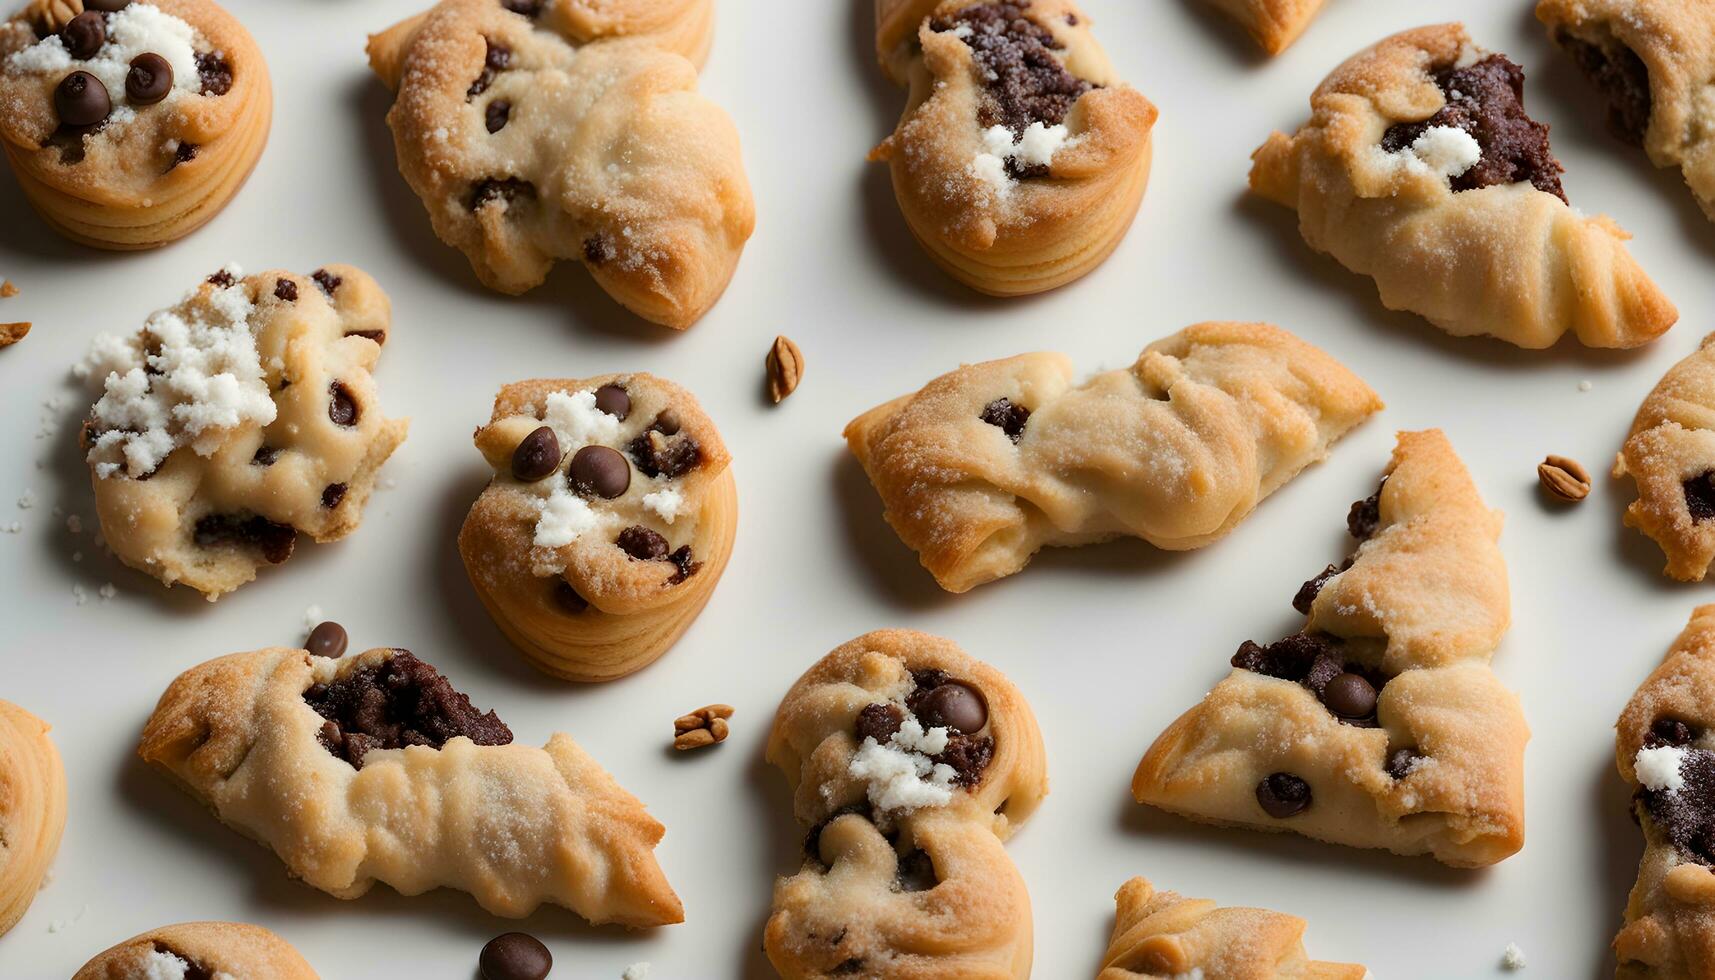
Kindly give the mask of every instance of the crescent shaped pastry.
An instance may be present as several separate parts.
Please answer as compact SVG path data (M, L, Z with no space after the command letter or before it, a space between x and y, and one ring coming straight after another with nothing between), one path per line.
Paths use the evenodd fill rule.
M1296 40L1322 8L1325 0L1206 0L1212 5L1240 24L1269 55L1278 55Z
M784 698L768 740L767 759L783 770L793 789L795 817L809 829L801 871L777 881L763 946L776 971L789 980L848 975L887 980L957 977L963 980L1011 980L1029 977L1033 946L1030 904L1023 880L1001 845L1037 808L1047 791L1044 748L1035 718L1020 692L997 670L966 655L952 642L911 630L883 630L864 635L832 651L800 677Z
M716 588L732 551L737 525L737 496L727 451L713 423L688 391L660 377L634 372L583 379L537 380L507 385L497 396L490 422L475 433L476 446L494 469L493 478L473 505L459 534L459 549L473 587L492 617L533 666L554 676L577 681L607 681L640 669L661 656L693 622Z
M1715 605L1698 606L1665 658L1630 699L1616 725L1616 759L1619 773L1633 791L1632 811L1645 839L1645 849L1625 912L1625 924L1613 942L1620 980L1708 980L1715 975L1715 730Z
M318 975L292 946L273 932L259 926L227 922L193 922L155 928L112 947L88 961L71 980L222 980L318 980Z
M1309 960L1301 940L1307 924L1299 917L1255 908L1221 908L1211 900L1186 898L1174 892L1157 892L1148 880L1134 876L1116 892L1116 919L1113 934L1097 980L1178 980L1187 976L1206 980L1363 980L1369 973L1363 966Z
M1045 291L1083 277L1109 256L1131 224L1148 182L1157 109L1147 98L1120 81L1090 31L1090 19L1070 0L877 0L877 48L884 72L910 94L896 131L872 151L871 159L889 163L896 196L907 224L931 257L956 279L981 292L1004 297Z
M489 913L523 918L545 901L563 906L593 922L643 927L683 921L682 907L651 853L664 828L565 734L555 734L542 749L512 743L512 733L492 712L480 713L433 668L403 650L375 649L340 661L275 647L218 658L188 670L170 685L145 727L138 754L212 809L221 821L274 850L292 875L337 898L357 899L378 880L409 896L442 886L468 891Z
M1523 348L1547 348L1569 331L1588 347L1631 348L1649 342L1675 324L1679 313L1625 250L1626 233L1606 217L1587 217L1568 205L1545 127L1524 114L1522 69L1505 57L1477 47L1460 24L1445 24L1398 33L1350 58L1323 81L1311 98L1312 118L1293 136L1276 133L1253 155L1252 191L1298 211L1300 231L1309 246L1374 279L1385 307L1417 313L1455 336L1488 335Z
M1632 476L1639 496L1625 511L1624 523L1653 539L1668 557L1664 574L1682 581L1702 581L1715 555L1715 351L1715 333L1703 339L1696 351L1673 366L1643 401L1613 468L1614 477Z
M58 851L67 814L66 781L60 757L48 734L48 724L16 705L0 700L0 937L19 921L35 899Z
M645 320L682 330L711 309L726 288L755 222L754 206L734 126L724 111L697 93L697 65L707 53L713 14L712 0L596 0L564 4L537 0L444 0L432 9L369 38L370 66L397 95L388 117L401 173L424 203L438 237L464 252L481 282L497 291L518 295L542 283L556 260L580 260L610 297Z
M1510 621L1507 573L1497 544L1502 517L1486 507L1469 475L1440 430L1402 434L1377 495L1353 505L1347 527L1360 544L1344 566L1331 566L1300 588L1293 605L1309 617L1301 632L1265 646L1246 641L1232 659L1233 672L1159 737L1136 770L1131 789L1137 801L1218 825L1301 834L1334 843L1432 856L1457 868L1493 865L1523 846L1523 750L1529 734L1517 700L1495 677L1488 663Z
M1168 551L1206 547L1233 529L1259 502L1307 466L1324 458L1333 442L1383 406L1372 390L1333 358L1279 328L1267 324L1203 323L1151 344L1129 369L1107 371L1075 384L1071 362L1059 353L1036 353L962 367L931 382L918 392L873 408L847 425L844 438L882 497L888 522L945 589L956 593L1017 572L1043 547L1080 545L1123 536L1136 536Z

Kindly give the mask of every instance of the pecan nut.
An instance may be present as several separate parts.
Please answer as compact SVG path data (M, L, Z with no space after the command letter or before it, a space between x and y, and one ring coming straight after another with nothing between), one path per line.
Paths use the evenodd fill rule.
M33 0L28 10L28 17L41 36L45 37L57 34L74 18L84 11L84 3L80 0Z
M1592 487L1590 477L1582 465L1572 459L1556 455L1549 455L1537 468L1538 477L1544 489L1552 496L1563 501L1574 502L1582 500L1590 493Z
M699 748L725 740L729 733L728 719L735 713L733 707L725 704L712 704L677 718L674 724L675 731L674 748L680 750Z
M777 404L792 393L798 386L802 378L804 367L803 355L796 344L784 336L777 336L767 355L765 362L767 373L768 392L773 402Z

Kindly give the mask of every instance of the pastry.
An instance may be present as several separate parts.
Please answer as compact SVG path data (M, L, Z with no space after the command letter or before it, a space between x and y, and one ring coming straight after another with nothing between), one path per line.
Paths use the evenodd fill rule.
M10 930L23 916L35 898L57 853L67 814L65 774L57 750L47 734L50 726L21 708L0 699L0 937Z
M1715 70L1715 5L1704 0L1539 0L1535 11L1556 45L1566 52L1607 101L1610 129L1625 142L1644 149L1655 166L1680 168L1689 187L1706 214L1715 219L1715 142L1709 135L1711 112L1703 93Z
M1624 524L1642 531L1660 546L1668 558L1664 574L1682 581L1702 581L1715 557L1715 413L1715 336L1706 336L1696 351L1672 367L1642 403L1613 468L1614 477L1632 476L1639 496L1625 511Z
M260 980L317 980L317 974L296 950L278 935L257 925L224 922L192 922L153 929L106 950L86 963L71 980Z
M208 0L34 0L0 27L0 143L26 196L51 226L77 242L108 249L149 249L184 237L215 216L233 197L252 171L267 141L272 115L271 83L260 51L248 32L226 11Z
M389 300L371 277L351 266L331 265L304 277L276 270L245 278L235 265L214 273L173 307L153 313L131 337L98 336L78 373L104 386L82 431L104 539L122 561L171 585L181 582L212 600L252 580L258 568L290 558L299 532L323 543L355 531L382 464L404 440L408 422L383 418L371 372L391 332Z
M1102 372L1074 386L1072 364L1060 353L1036 353L962 367L931 382L919 391L872 409L847 425L844 437L882 497L887 520L945 590L956 592L1018 572L1041 547L1079 545L1129 535L1170 551L1204 547L1229 532L1264 498L1328 452L1332 443L1383 405L1369 387L1331 357L1275 326L1204 322L1148 346L1130 369Z
M558 4L542 0L444 0L429 11L369 38L370 66L397 95L388 117L402 175L424 202L438 237L464 252L484 285L512 295L542 284L556 259L579 259L611 297L639 316L679 330L690 326L712 307L729 282L754 224L754 208L735 129L723 110L696 93L697 66L708 50L713 0L601 0Z
M789 980L849 975L890 980L937 977L995 980L1030 976L1033 938L1029 900L1023 880L1001 845L1036 810L1047 790L1044 748L1035 718L1022 695L999 671L968 656L950 641L905 629L871 632L839 647L810 668L784 697L767 743L767 760L783 770L793 790L795 816L808 830L801 870L777 881L763 946L776 971Z
M871 153L871 159L889 163L895 192L908 226L931 257L955 278L980 292L1003 296L1041 292L1070 282L1092 271L1113 251L1133 220L1149 177L1156 106L1120 80L1092 35L1088 16L1067 0L877 0L878 54L886 75L909 90L908 103L896 130Z
M1529 734L1516 697L1499 683L1488 663L1511 619L1507 575L1498 545L1502 516L1486 507L1467 471L1440 431L1401 433L1391 462L1376 493L1352 506L1347 527L1359 545L1341 566L1332 565L1299 588L1292 605L1309 618L1300 631L1268 645L1245 642L1231 660L1234 671L1157 739L1137 769L1131 788L1136 800L1204 822L1271 831L1293 831L1334 843L1423 855L1460 868L1491 865L1515 853L1523 844L1523 750Z
M477 447L495 471L492 480L473 505L459 534L459 549L472 585L493 619L536 668L562 678L581 681L610 680L642 668L663 654L700 614L726 567L736 531L737 497L727 451L713 423L687 390L654 375L635 372L584 379L534 380L507 385L497 396L490 421L474 434Z
M1239 23L1268 54L1277 55L1293 43L1315 17L1323 5L1324 0L1206 0L1212 5Z
M1620 980L1708 980L1715 975L1715 792L1715 708L1715 605L1699 606L1663 661L1634 694L1616 724L1616 760L1620 774L1633 790L1632 814L1642 830L1646 846L1625 912L1625 924L1613 942Z
M1676 323L1678 312L1629 255L1626 235L1610 218L1586 216L1568 205L1546 127L1524 114L1522 69L1504 56L1479 49L1458 23L1400 32L1351 58L1325 79L1312 96L1312 119L1292 137L1277 132L1253 155L1252 191L1298 211L1300 230L1309 246L1374 279L1385 307L1418 313L1453 336L1488 335L1524 348L1548 348L1569 330L1587 347L1630 348L1649 342Z
M165 692L145 728L138 754L212 809L220 821L275 850L292 875L337 898L357 899L378 880L409 896L444 886L467 891L490 913L511 918L527 916L543 901L561 905L596 923L649 926L683 921L682 907L651 853L664 828L565 734L554 734L543 749L512 743L513 733L493 712L481 713L437 671L405 650L375 649L339 661L276 647L218 658L184 672Z
M1116 919L1113 934L1097 980L1177 980L1188 976L1206 980L1364 980L1369 974L1362 966L1309 960L1301 941L1307 922L1291 915L1253 908L1222 908L1207 899L1189 899L1173 892L1158 892L1143 877L1133 877L1116 892Z

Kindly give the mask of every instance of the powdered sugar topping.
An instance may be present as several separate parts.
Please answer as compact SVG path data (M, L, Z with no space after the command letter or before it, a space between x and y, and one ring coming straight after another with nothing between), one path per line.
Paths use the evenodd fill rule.
M1640 748L1634 759L1634 770L1639 781L1646 789L1655 792L1675 793L1683 787L1684 783L1681 767L1686 756L1686 750L1678 746L1666 745L1665 746Z
M1480 144L1471 134L1456 126L1435 126L1427 129L1409 146L1393 153L1386 152L1378 145L1372 151L1380 155L1384 167L1399 169L1415 174L1432 174L1449 180L1462 175L1481 160L1482 152Z
M867 782L867 794L872 805L881 810L907 812L926 807L944 806L951 800L957 774L951 766L933 761L931 757L946 750L950 731L944 727L925 729L915 716L907 712L899 729L884 745L867 735L848 766L848 775Z
M117 112L124 111L127 77L131 61L143 53L156 53L172 66L173 83L168 102L181 93L196 93L201 88L196 58L197 32L186 22L152 4L136 2L106 16L106 43L94 57L83 61L74 60L56 33L8 57L5 67L8 73L49 75L57 79L75 70L86 70L100 79L106 88Z

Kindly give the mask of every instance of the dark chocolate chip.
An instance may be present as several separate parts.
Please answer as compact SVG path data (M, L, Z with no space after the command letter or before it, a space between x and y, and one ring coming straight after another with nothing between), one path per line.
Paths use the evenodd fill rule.
M866 738L873 738L877 743L885 744L901 729L905 716L905 711L899 705L888 702L870 703L860 710L854 722L854 734L860 741Z
M357 330L345 333L344 336L349 337L358 337L369 340L379 345L384 345L387 334L385 330Z
M1303 584L1292 599L1292 607L1302 614L1308 615L1316 598L1331 578L1350 568L1354 559L1348 558L1341 566L1328 565L1325 570Z
M201 94L219 96L227 94L231 89L234 79L232 67L226 60L217 54L212 53L198 52L195 56L199 78Z
M357 403L343 382L335 381L330 385L329 392L330 398L328 412L330 420L336 425L343 427L351 427L356 425L360 414Z
M1369 718L1375 711L1377 704L1377 690L1367 679L1357 673L1345 672L1334 676L1324 685L1321 696L1323 702L1333 714L1342 718L1353 719Z
M1715 518L1715 470L1710 470L1682 482L1682 486L1689 514L1694 523L1703 523Z
M485 125L488 133L493 134L505 127L509 119L512 106L509 100L497 99L488 104L485 110Z
M310 278L314 281L324 294L331 298L343 283L343 278L333 274L324 268L320 268L311 273Z
M631 400L626 389L618 384L607 384L597 388L594 394L595 407L604 413L623 421L628 417L631 409Z
M54 95L54 105L60 121L70 127L93 126L104 121L111 111L111 100L107 90L98 77L86 71L75 71L65 77L56 88Z
M298 286L293 280L281 279L276 282L274 293L276 298L286 302L296 302L298 298Z
M1387 480L1385 475L1378 485L1377 490L1369 497L1353 503L1348 513L1347 526L1350 536L1361 541L1366 540L1375 534L1380 524L1379 508L1381 495Z
M585 496L593 494L606 499L614 499L624 494L631 483L631 470L623 454L607 446L585 446L575 453L568 468L568 480L574 490Z
M903 892L921 892L934 888L939 882L932 860L927 852L919 850L913 850L898 860L895 882L895 890Z
M236 282L235 278L228 270L222 269L206 277L205 281L221 289L231 288Z
M343 500L347 491L347 485L343 483L331 483L326 486L321 496L322 508L331 509L337 508Z
M511 471L514 478L524 482L536 482L556 472L563 457L556 434L551 427L544 425L534 430L521 441L514 451L511 463Z
M638 436L629 446L630 453L639 470L649 477L677 478L695 468L702 460L700 446L689 434L670 437L653 428ZM674 422L677 431L677 418Z
M1255 792L1258 803L1269 816L1279 819L1291 817L1308 809L1313 800L1310 785L1298 776L1278 771L1266 777L1258 783Z
M681 422L677 413L669 408L659 413L651 426L652 430L668 436L677 434L681 428Z
M1019 443L1030 415L1030 411L1022 406L1014 405L1008 398L1002 397L988 403L979 416L980 420L1001 429L1014 444Z
M1416 762L1425 757L1413 748L1400 748L1394 750L1388 755L1384 768L1388 775L1397 780L1405 778L1410 772Z
M287 560L294 550L297 532L292 526L270 521L260 516L220 515L208 515L199 519L193 530L193 540L200 547L212 547L226 545L257 548L269 563L278 564Z
M493 39L485 38L486 48L484 66L467 91L467 101L474 98L489 88L499 73L507 69L511 62L511 49L495 42Z
M174 150L174 158L168 169L170 170L180 165L190 162L196 158L198 145L193 143L180 141Z
M1693 727L1678 719L1663 717L1656 720L1651 727L1648 740L1654 743L1680 747L1684 747L1697 739L1697 732Z
M633 559L642 560L656 560L668 558L670 547L666 539L656 531L640 525L633 525L622 530L616 540L616 544Z
M435 669L405 650L396 650L383 661L358 668L329 683L315 685L303 693L305 702L335 727L330 733L324 725L324 747L357 768L362 768L364 756L368 751L416 746L439 748L452 738L467 737L477 745L510 745L513 732L492 712L480 712Z
M468 206L472 212L496 201L509 202L519 198L534 199L537 193L532 183L521 179L508 177L509 178L487 178L473 183L471 193L468 199Z
M306 639L305 649L314 656L336 659L340 657L346 652L348 645L348 635L346 630L337 622L325 621L313 628Z
M605 234L597 232L585 238L582 246L585 260L592 265L600 265L612 260L616 254L611 241Z
M533 936L519 932L511 932L495 937L484 946L479 959L479 968L483 980L543 980L552 968L552 957L546 946Z
M253 465L267 466L271 466L276 460L280 451L276 448L264 445L257 448L252 461Z
M695 574L703 564L694 560L691 545L684 545L671 553L667 560L674 564L676 568L674 574L669 577L668 584L679 584Z
M582 596L568 583L563 580L555 582L553 593L554 600L563 611L572 614L582 613L589 608L589 602Z
M985 726L988 715L986 702L978 691L968 685L957 682L946 682L927 692L916 704L914 710L925 728L946 727L957 733L974 734Z
M72 18L60 32L61 41L71 58L78 60L87 60L95 56L105 44L107 39L105 19L99 12L87 10Z
M139 55L130 62L125 84L127 97L133 104L148 105L160 102L171 92L173 85L173 73L170 63L160 55L150 51Z
M994 757L994 742L991 736L956 734L949 737L946 749L934 758L935 762L949 765L955 772L954 783L966 787L974 787L980 783L982 775Z

